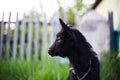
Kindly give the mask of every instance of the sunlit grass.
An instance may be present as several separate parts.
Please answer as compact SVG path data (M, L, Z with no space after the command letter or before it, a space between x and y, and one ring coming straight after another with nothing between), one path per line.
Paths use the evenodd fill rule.
M45 61L41 61L37 60L39 61L32 60L34 61L18 60L10 60L0 59L0 80L66 80L68 75L68 65L66 64L60 64L58 61L51 59Z
M120 80L120 74L119 76L120 72L120 68L119 70L120 66L120 56L119 58L118 54L114 53L102 53L101 59L102 57L101 64L101 80Z
M31 61L17 59L13 60L14 59L6 59L0 58L0 80L67 80L68 75L69 71L69 67L68 64L61 64L58 59L60 58L52 58L48 56L48 57L44 58L46 59L40 60L29 60ZM101 66L100 69L100 77L101 79L99 80L119 80L120 78L119 73L120 75L120 58L117 54L111 53L102 53L100 65Z

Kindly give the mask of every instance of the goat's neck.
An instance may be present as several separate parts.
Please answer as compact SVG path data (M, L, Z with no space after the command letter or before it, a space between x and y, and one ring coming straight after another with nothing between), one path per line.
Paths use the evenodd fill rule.
M75 70L76 74L80 76L80 77L83 76L83 75L89 67L89 59L88 56L87 57L84 52L84 57L81 53L81 55L77 53L75 55L75 53L69 57L70 65L71 65L70 68L72 66ZM86 65L87 63L88 65Z

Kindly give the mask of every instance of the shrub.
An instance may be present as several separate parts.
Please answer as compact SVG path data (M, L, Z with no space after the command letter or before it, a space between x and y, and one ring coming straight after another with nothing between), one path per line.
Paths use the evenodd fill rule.
M118 54L114 53L104 53L102 54L101 67L101 80L119 80L120 78L119 73L120 75L120 68L119 70L120 66L120 56L119 58Z
M68 73L68 66L69 65L65 64L64 65L59 63L56 61L50 60L52 59L48 60L44 61L45 62L39 61L34 61L18 60L10 60L0 59L1 63L0 61L0 80L66 80Z

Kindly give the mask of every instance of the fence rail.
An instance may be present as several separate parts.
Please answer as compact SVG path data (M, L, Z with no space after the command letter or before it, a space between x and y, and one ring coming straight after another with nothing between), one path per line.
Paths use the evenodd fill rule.
M49 23L47 21L46 15L42 16L43 17L43 21L40 22L41 17L40 14L36 13L36 17L34 17L32 12L30 13L29 18L25 16L27 15L25 14L23 14L23 17L21 21L19 19L19 15L20 14L16 13L16 21L12 22L11 19L11 11L9 14L9 19L8 21L4 21L4 13L2 13L2 20L0 26L0 56L6 58L11 58L15 59L17 58L29 60L32 59L44 59L47 55L47 51L49 44L51 44L54 40L56 33L59 31L60 27L59 21L58 21L60 16L59 13L56 13ZM67 17L66 14L62 14L64 15L64 20L67 21Z

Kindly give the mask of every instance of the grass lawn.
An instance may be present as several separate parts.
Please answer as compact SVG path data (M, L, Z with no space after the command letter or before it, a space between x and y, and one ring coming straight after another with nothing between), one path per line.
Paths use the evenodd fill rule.
M0 80L66 80L68 75L68 64L61 64L57 61L53 59L51 59L44 61L37 61L33 60L35 61L18 60L10 60L0 59Z
M8 60L4 59L0 59L0 80L67 80L67 78L69 71L69 65L67 64L62 64L57 60L55 59L57 58L46 58L45 61L36 60L38 61L32 60L31 61L16 59L17 60L7 59ZM102 58L100 64L100 75L101 79L99 80L120 80L120 74L119 76L120 72L120 56L116 55L118 54L110 53L103 53L101 57Z

